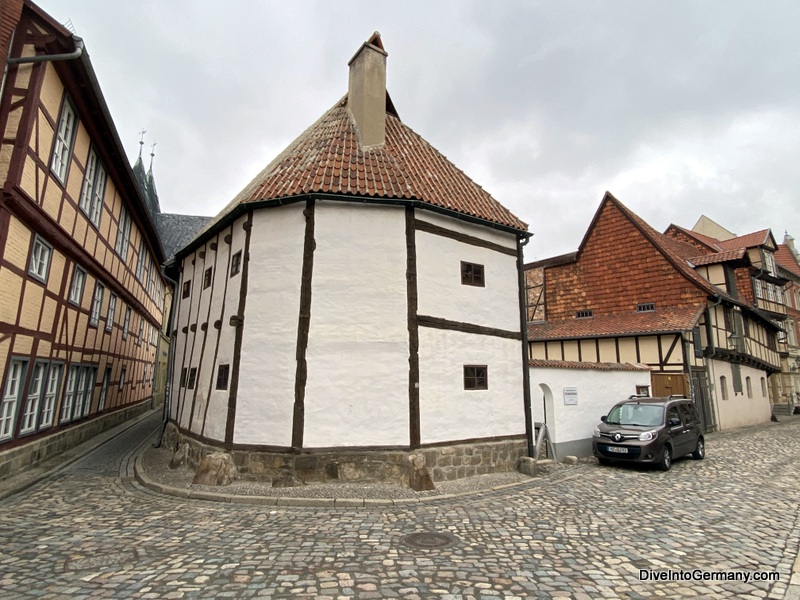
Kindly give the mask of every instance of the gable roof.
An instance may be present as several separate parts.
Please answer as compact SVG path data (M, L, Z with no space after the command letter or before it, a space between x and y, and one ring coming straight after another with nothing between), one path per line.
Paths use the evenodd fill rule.
M730 250L688 258L687 260L695 266L700 266L730 262L738 262L742 261L746 264L749 264L745 247L731 250Z
M697 232L682 227L671 223L664 233L668 236L677 232L681 233L691 238L712 252L717 252L723 250L719 245L718 240Z
M722 240L717 242L719 246L722 250L726 250L742 248L749 248L770 245L770 241L772 241L771 247L775 247L776 245L769 229L766 229L727 240Z

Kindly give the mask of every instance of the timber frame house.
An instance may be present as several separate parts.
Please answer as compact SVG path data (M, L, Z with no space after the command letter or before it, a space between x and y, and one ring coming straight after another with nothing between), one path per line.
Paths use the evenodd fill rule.
M576 252L527 264L528 316L528 336L531 360L643 363L651 368L651 395L681 394L695 398L707 429L724 429L770 420L767 376L780 370L777 336L781 329L773 317L750 300L745 288L755 264L753 254L745 248L714 249L689 241L685 231L672 225L665 234L659 233L607 192Z
M787 318L784 325L785 333L785 352L781 352L782 366L782 372L771 377L773 385L774 410L789 413L794 412L800 404L800 263L794 243L794 239L786 233L784 237L784 243L779 245L775 256L779 274L786 278L789 282L785 288L783 296L785 303Z
M29 0L8 0L0 11L4 73L0 97L0 173L3 188L0 198L0 466L1 479L145 410L153 399L156 358L167 287L159 268L164 256L157 231L127 159L82 40L71 33Z

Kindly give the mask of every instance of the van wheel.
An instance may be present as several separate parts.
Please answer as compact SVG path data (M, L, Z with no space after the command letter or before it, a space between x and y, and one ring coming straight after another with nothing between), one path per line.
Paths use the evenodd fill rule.
M667 471L671 468L672 462L672 451L669 445L665 444L663 447L660 460L658 465L661 471Z
M705 451L704 440L702 436L698 438L696 449L692 453L693 459L698 460L702 460L705 456Z

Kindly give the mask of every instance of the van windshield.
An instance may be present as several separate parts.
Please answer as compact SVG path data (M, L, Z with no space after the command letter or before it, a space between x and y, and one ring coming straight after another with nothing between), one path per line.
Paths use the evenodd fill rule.
M606 423L627 426L658 426L663 424L664 407L661 405L653 405L633 403L627 403L614 407L607 416Z

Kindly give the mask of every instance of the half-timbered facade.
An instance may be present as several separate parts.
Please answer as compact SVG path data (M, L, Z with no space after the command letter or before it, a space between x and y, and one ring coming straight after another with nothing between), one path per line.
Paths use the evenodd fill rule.
M782 364L781 373L771 376L774 381L773 396L774 403L773 410L793 413L800 404L800 263L794 243L794 239L786 233L784 243L779 245L775 255L778 273L789 281L784 288L783 295L786 311L786 319L784 323L785 337L785 351L781 354Z
M777 341L778 326L737 291L736 269L750 267L752 261L746 251L704 251L691 244L655 230L607 192L577 252L526 265L526 269L541 272L528 277L529 314L539 319L528 324L531 359L609 363L643 363L651 368L651 389L645 391L657 396L673 394L693 395L700 408L707 428L729 428L769 420L770 414L767 376L780 368Z
M514 469L516 457L526 454L525 376L521 297L521 246L528 237L525 225L398 119L385 87L385 51L376 33L351 60L349 93L285 150L178 256L181 264L169 435L205 451L218 446L232 450L243 472L253 476L273 473L275 465L293 468L302 479L390 477L410 450L429 451L433 479L461 477L493 469ZM457 463L441 448L465 443Z
M58 24L32 3L25 1L14 16L14 40L3 51L8 58L0 99L0 179L4 183L0 200L0 270L0 477L32 464L144 409L153 396L154 363L166 289L159 267L163 257L159 239L132 174L82 41Z

